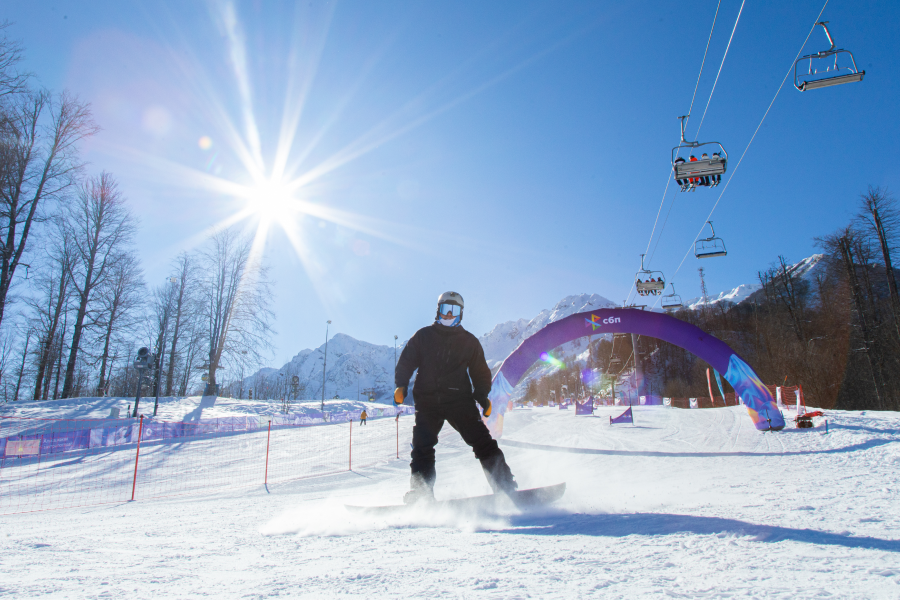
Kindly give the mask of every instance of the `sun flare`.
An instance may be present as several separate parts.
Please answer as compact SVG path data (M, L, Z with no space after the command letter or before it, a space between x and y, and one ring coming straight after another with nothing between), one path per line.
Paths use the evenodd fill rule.
M295 219L298 213L298 203L288 185L277 181L265 181L256 186L247 197L247 210L265 220L280 223L284 225Z

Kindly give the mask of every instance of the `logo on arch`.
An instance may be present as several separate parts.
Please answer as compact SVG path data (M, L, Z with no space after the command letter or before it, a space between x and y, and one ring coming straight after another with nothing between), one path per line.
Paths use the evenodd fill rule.
M585 318L586 326L590 326L594 332L598 328L600 328L604 325L619 323L621 322L621 318L617 317L612 317L602 318L596 315L591 314L590 318Z

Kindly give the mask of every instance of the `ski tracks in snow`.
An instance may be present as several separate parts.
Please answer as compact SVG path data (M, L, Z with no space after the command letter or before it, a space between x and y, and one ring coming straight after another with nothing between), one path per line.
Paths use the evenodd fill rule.
M355 518L342 505L398 503L408 485L408 440L401 440L402 458L376 467L262 488L224 493L0 517L0 562L4 571L0 597L257 598L640 598L712 598L731 597L802 598L898 598L900 592L900 414L829 412L830 429L756 432L742 408L693 410L635 407L635 425L609 425L608 417L622 408L601 408L593 418L555 409L516 410L507 415L502 446L522 488L566 481L569 489L560 503L539 511L435 516L413 513L393 521ZM444 498L474 495L488 489L479 465L457 434L448 428L439 438L437 495Z

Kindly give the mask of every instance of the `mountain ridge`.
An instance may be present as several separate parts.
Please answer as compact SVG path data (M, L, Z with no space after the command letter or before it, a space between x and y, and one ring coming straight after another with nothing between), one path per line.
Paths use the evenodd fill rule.
M327 370L324 378L325 398L339 397L352 399L354 394L364 397L363 390L373 390L376 401L390 402L394 388L393 375L396 360L408 340L397 345L396 354L393 346L375 344L356 339L346 334L338 333L328 340ZM500 323L479 337L489 366L494 374L508 355L523 341L547 325L575 313L604 308L612 308L620 305L601 295L583 293L566 296L549 309L544 309L531 319L520 318ZM298 395L299 399L321 399L323 386L322 365L326 343L316 348L302 350L280 368L264 367L244 380L244 389L253 388L260 395L279 398L290 395L290 381L296 374L303 389ZM713 306L723 302L735 304L753 300L761 291L760 284L743 284L709 299L708 305ZM790 271L808 280L813 278L822 258L823 254L814 254L791 266ZM586 346L585 340L576 340L560 347L557 357L563 359L580 355ZM700 298L694 298L684 303L685 307L695 311L705 305ZM544 368L537 368L526 379L540 377L544 372ZM524 385L517 386L524 390Z

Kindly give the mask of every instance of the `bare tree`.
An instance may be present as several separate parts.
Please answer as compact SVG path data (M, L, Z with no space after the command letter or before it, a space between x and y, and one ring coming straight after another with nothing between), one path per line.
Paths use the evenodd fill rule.
M59 227L53 243L48 250L48 258L37 272L32 286L34 293L26 301L30 308L32 325L36 332L38 347L35 353L36 363L36 373L33 400L46 399L49 388L49 376L56 358L54 351L62 317L68 309L71 297L70 274L72 255L68 233L65 228Z
M251 256L251 240L231 229L215 232L207 241L207 247L199 254L203 274L200 287L203 314L206 328L208 360L208 392L214 395L216 387L216 371L223 363L234 362L245 350L253 357L259 357L261 351L271 347L271 285L267 277L267 269Z
M177 301L178 291L176 278L170 278L166 283L155 288L153 293L152 316L147 322L149 339L155 340L151 347L155 350L156 361L152 371L157 373L151 380L151 385L154 395L157 391L157 384L161 382L161 372L158 372L164 365L163 360L165 352L165 346L169 330L172 326L173 315Z
M865 233L872 235L876 238L882 255L895 330L900 340L900 295L893 269L890 249L892 241L900 231L900 212L893 197L888 190L870 186L867 193L860 195L860 210L855 220L856 224Z
M10 359L15 343L15 337L11 332L5 331L0 334L0 384L4 384L4 401L8 401L8 385L6 384L5 377L10 367Z
M0 32L4 33L0 41L0 98L25 91L30 74L24 71L18 70L17 66L21 62L23 49L21 43L9 39L4 32L12 25L9 21L4 21L0 26Z
M21 387L25 372L30 342L34 334L33 329L29 327L26 331L24 343L22 344L21 359L16 379L15 389L13 395L13 400L18 402Z
M181 369L179 380L178 394L182 396L187 395L189 387L193 378L192 375L195 371L194 364L195 359L204 353L205 333L203 325L203 316L198 311L189 315L187 320L184 323L186 327L186 334L183 339L188 343L182 346L182 358L179 362Z
M62 397L66 398L72 395L79 350L88 312L95 290L106 283L116 262L121 260L137 226L111 174L104 172L98 176L91 178L82 185L76 200L66 208L66 226L70 232L73 250L73 258L70 272L77 306L63 388Z
M143 273L137 256L130 252L126 251L112 261L108 277L102 287L98 290L99 312L97 323L102 332L101 339L100 371L97 389L99 395L105 395L109 382L106 373L111 372L110 359L113 346L122 333L131 329L141 318L140 308L144 288Z
M185 313L194 303L193 292L194 282L194 257L187 253L182 252L176 259L175 263L174 284L173 311L172 336L169 354L169 362L166 376L165 395L169 396L173 395L173 387L179 346L187 330L185 326Z
M2 322L17 268L21 262L34 227L45 215L44 206L47 202L59 199L73 184L81 165L77 155L76 143L96 131L87 105L66 94L55 98L45 91L18 95L7 109L9 124L0 142L0 325Z
M166 395L171 397L175 376L175 367L178 348L186 329L184 322L185 311L193 302L192 290L194 282L194 257L183 251L175 260L175 266L176 270L173 276L176 280L174 322L172 328L172 344L169 354L169 369L166 375Z

